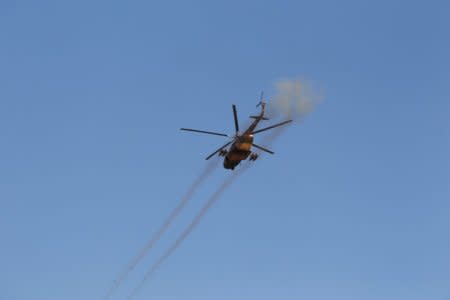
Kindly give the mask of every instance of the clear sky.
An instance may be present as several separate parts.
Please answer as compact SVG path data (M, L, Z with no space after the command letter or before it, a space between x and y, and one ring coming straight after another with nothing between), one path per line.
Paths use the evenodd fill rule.
M223 138L179 132L179 127L194 127L233 133L231 104L237 104L242 123L253 113L261 89L271 96L274 82L281 78L305 77L323 87L326 99L300 124L294 124L271 147L277 155L263 155L223 196L198 227L146 285L136 299L255 299L312 300L345 299L450 299L450 105L448 89L450 78L449 6L446 1L160 1L25 1L1 0L0 13L0 300L100 300L117 274L150 237L204 167L206 155L225 142ZM116 299L123 299L159 254L173 240L229 171L218 168L196 195L179 221L118 292Z

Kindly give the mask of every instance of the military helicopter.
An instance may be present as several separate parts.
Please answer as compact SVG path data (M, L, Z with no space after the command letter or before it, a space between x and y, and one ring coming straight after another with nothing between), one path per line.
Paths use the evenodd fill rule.
M248 128L242 133L239 132L239 126L236 105L232 105L235 129L235 135L231 137L232 139L205 158L208 160L212 157L217 154L220 156L224 157L223 165L225 169L229 169L233 170L243 160L249 159L250 161L254 161L258 158L258 154L251 151L252 146L265 152L272 154L275 152L253 143L254 138L254 134L260 133L286 124L292 122L292 120L287 120L277 124L267 127L261 129L255 130L261 120L269 120L265 116L265 110L266 104L263 100L263 94L261 94L260 102L258 103L256 107L261 107L261 111L259 115L255 116L249 116L254 120ZM181 128L181 130L220 136L229 137L229 135L221 133L201 130L186 128ZM226 148L231 144L231 145L227 150Z

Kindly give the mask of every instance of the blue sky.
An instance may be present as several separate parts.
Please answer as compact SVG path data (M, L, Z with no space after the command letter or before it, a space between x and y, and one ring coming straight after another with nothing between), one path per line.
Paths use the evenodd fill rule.
M450 42L448 38L448 4L443 1L258 1L196 2L105 1L0 1L0 299L100 299L122 267L147 241L205 165L204 157L225 142L219 137L199 136L178 131L181 126L233 132L231 104L237 104L241 121L256 111L255 105L261 89L270 97L277 79L305 77L323 88L326 99L300 124L294 124L271 146L276 156L265 155L228 190L196 230L145 286L136 299L446 299L450 298L450 241L447 236L450 228L450 102L448 96ZM219 167L199 192L174 227L117 293L117 299L122 299L156 258L167 247L229 172Z

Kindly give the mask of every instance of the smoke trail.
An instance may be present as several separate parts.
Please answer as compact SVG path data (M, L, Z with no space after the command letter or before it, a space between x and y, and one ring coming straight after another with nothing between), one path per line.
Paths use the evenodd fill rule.
M162 236L185 206L189 202L192 197L194 193L201 184L217 166L217 161L214 160L210 161L202 172L191 185L186 193L181 200L168 216L158 230L154 235L142 249L130 262L126 267L119 275L112 285L103 299L105 300L110 299L112 295L117 289L125 279L128 275L136 266L150 251Z
M237 177L243 173L249 168L250 164L246 164L241 168L236 171L227 178L218 188L212 195L205 204L200 211L186 229L182 232L178 238L167 250L152 266L146 274L145 274L143 279L140 283L131 293L127 298L127 300L132 300L144 285L149 278L157 271L162 264L181 244L190 234L195 228L204 216L212 206L220 197L223 192L232 184Z

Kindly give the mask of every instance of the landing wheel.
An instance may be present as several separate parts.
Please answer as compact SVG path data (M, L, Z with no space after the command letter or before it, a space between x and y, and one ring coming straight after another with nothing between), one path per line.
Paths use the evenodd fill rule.
M256 153L252 153L250 156L250 160L253 161L254 161L258 158L258 154Z

